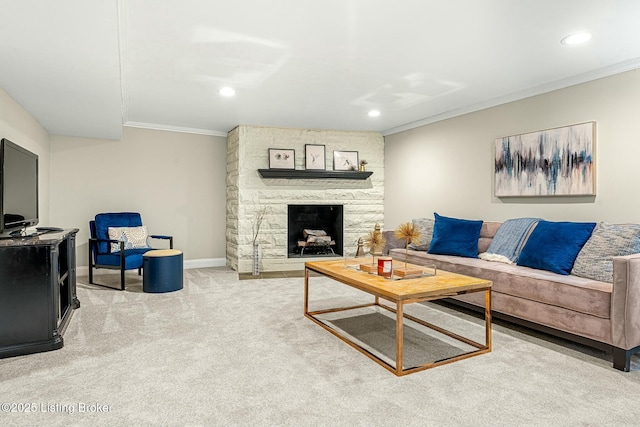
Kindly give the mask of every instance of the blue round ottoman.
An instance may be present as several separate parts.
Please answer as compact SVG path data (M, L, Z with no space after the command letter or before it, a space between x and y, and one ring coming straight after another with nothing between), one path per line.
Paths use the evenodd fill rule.
M143 254L143 291L151 293L160 293L176 291L183 288L183 254L180 250L168 249L152 250Z

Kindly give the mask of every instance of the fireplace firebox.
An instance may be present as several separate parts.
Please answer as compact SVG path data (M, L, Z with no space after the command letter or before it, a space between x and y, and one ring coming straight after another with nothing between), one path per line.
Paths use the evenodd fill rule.
M339 257L343 255L343 205L320 205L309 204L305 205L288 205L288 258L300 257L335 256Z

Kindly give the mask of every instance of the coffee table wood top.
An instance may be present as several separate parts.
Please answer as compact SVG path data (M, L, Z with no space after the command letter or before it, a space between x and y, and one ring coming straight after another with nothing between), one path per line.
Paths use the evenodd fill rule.
M477 291L491 288L492 281L439 270L436 275L397 280L389 279L345 266L344 258L339 260L305 262L305 268L314 271L371 294L380 296L392 301L400 301L420 299L440 298L449 294L455 295L469 291ZM399 261L393 261L393 268L404 267L406 263ZM428 270L426 267L408 264L409 267L415 267Z

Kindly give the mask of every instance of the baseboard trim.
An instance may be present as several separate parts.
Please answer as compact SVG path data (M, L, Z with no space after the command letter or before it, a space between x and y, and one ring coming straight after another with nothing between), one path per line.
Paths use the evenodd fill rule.
M210 258L206 259L184 260L184 268L187 269L201 268L220 267L226 267L226 258Z
M208 258L206 259L185 260L183 264L184 269L206 268L217 267L226 267L226 258ZM102 268L103 269L94 269L94 275L109 274L120 274L119 270L106 269ZM89 266L78 266L76 269L77 276L88 276L89 270ZM135 272L137 275L137 270L128 270L131 272Z

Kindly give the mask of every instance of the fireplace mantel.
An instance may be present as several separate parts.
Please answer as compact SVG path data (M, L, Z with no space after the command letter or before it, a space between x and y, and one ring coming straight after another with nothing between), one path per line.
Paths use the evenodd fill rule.
M347 171L325 170L279 169L258 169L259 174L263 178L305 179L340 179L363 180L367 179L372 175L373 171Z

